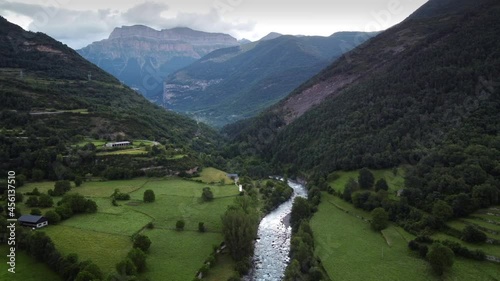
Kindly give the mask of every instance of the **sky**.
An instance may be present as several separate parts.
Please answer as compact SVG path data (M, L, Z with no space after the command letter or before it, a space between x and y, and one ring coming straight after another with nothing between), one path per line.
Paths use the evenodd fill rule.
M0 15L28 30L45 33L75 49L82 48L93 42L106 39L115 27L143 24L159 30L177 27L185 27L208 32L220 32L229 34L238 39L246 38L254 42L271 32L296 35L314 35L327 36L340 31L377 31L386 29L400 22L425 3L428 0L266 0L164 0L160 1L150 0L0 0Z

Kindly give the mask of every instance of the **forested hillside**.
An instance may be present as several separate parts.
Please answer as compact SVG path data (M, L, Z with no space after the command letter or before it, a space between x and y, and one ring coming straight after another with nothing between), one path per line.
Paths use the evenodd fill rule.
M465 125L474 116L478 125L497 124L495 104L499 89L500 39L498 32L500 21L497 15L500 5L495 1L482 0L472 8L467 1L452 1L454 9L445 9L450 1L434 0L424 6L402 23L381 34L367 43L349 53L293 92L290 96L258 117L228 126L224 131L235 142L230 152L256 153L273 162L293 171L315 170L325 173L340 169L354 169L366 166L376 168L390 167L404 163L415 164L431 151L452 137L449 132L472 133ZM300 99L304 105L308 99L315 100L319 94L323 96L315 101L305 113L294 107L294 99ZM480 132L495 138L498 133L498 127ZM332 86L333 90L320 92L313 90L326 84ZM341 78L354 77L340 87L336 87Z
M57 162L57 154L66 157L71 147L87 138L106 140L111 141L141 139L158 141L167 147L188 153L194 149L201 151L209 151L217 139L217 134L207 127L185 117L169 112L149 102L139 94L121 84L113 77L81 57L74 51L44 34L28 32L0 17L0 107L1 121L0 146L1 170L13 169L30 177L33 168L43 169L45 175L54 178L53 164ZM95 155L95 151L88 151L82 154ZM80 157L75 149L71 157ZM66 163L71 162L66 158Z
M254 116L267 107L277 102L285 96L296 87L314 75L344 53L373 37L377 33L352 32L339 32L328 37L312 36L286 36L268 37L263 40L239 46L217 50L211 53L194 63L172 74L166 79L163 96L156 99L165 107L179 112L187 113L211 125L220 126L245 118Z

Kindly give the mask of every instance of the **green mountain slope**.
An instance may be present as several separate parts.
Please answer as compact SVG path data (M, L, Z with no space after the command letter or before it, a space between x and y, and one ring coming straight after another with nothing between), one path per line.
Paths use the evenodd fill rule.
M214 131L187 118L167 111L160 107L152 104L139 94L127 87L122 85L113 77L87 61L71 49L44 34L28 32L0 17L0 107L1 117L0 122L1 134L0 156L3 170L10 168L17 168L20 174L25 169L27 174L34 166L40 151L51 150L45 160L47 165L55 161L55 155L68 153L69 146L79 142L87 136L96 139L119 140L147 139L160 141L167 146L191 152L195 146L198 150L207 150L217 136Z
M477 126L489 127L477 133L485 139L498 138L498 126L489 124L498 124L498 104L500 53L499 18L500 4L496 1L481 0L473 5L468 1L433 0L429 2L402 23L386 31L344 56L294 91L285 99L256 118L228 126L223 130L235 143L228 153L255 153L295 171L313 170L319 173L327 173L337 169L352 169L366 166L376 168L389 167L405 163L415 164L433 149L447 142L462 142L452 137L451 132L455 132L459 135L467 135L472 131L465 125L473 118L480 118ZM492 149L489 144L482 144Z
M163 100L163 106L176 111L184 112L215 126L221 126L240 119L254 116L267 107L277 102L296 87L326 66L334 59L372 37L374 33L341 32L328 37L302 37L273 35L269 40L264 40L240 46L218 50L211 53L194 63L174 73L166 79L163 97L155 100Z

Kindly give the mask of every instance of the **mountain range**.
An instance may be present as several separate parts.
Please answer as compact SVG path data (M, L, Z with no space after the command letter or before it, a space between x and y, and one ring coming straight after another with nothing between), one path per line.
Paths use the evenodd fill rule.
M188 66L169 75L165 81L163 95L151 99L169 109L187 114L206 123L219 127L238 120L254 116L267 107L279 101L295 88L325 67L343 54L369 39L377 33L347 32L339 32L328 37L312 36L294 36L271 33L260 40L256 42L214 51Z
M432 153L452 144L464 150L471 145L480 145L494 154L500 128L498 93L499 89L500 51L500 18L496 16L500 11L499 1L483 0L478 2L442 0L431 0L401 23L380 34L354 50L346 54L296 89L288 96L256 117L226 126L223 131L233 142L233 147L228 150L228 155L259 155L282 170L327 173L336 170L366 167L379 168L393 167L404 163L414 165Z
M169 73L186 66L214 50L226 47L235 46L240 44L237 40L229 35L220 33L210 33L193 30L185 27L166 29L159 31L143 25L116 27L108 38L91 44L77 51L81 55L114 76L127 85L137 90L147 97L154 95L162 92L163 80Z

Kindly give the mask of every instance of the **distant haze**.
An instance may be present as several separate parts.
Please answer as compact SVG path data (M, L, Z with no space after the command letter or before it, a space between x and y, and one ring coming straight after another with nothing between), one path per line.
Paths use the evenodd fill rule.
M283 34L318 35L327 36L339 31L371 31L382 30L400 22L427 1L425 0L352 0L348 1L330 0L287 1L283 0L266 1L262 0L212 0L206 1L192 0L154 1L132 0L44 0L5 0L0 3L0 15L28 30L44 32L76 49L83 47L93 42L107 38L113 29L125 25L143 24L158 29L162 29L182 26L209 32L222 32L227 33L239 39L246 38L255 41L271 32L278 32Z

